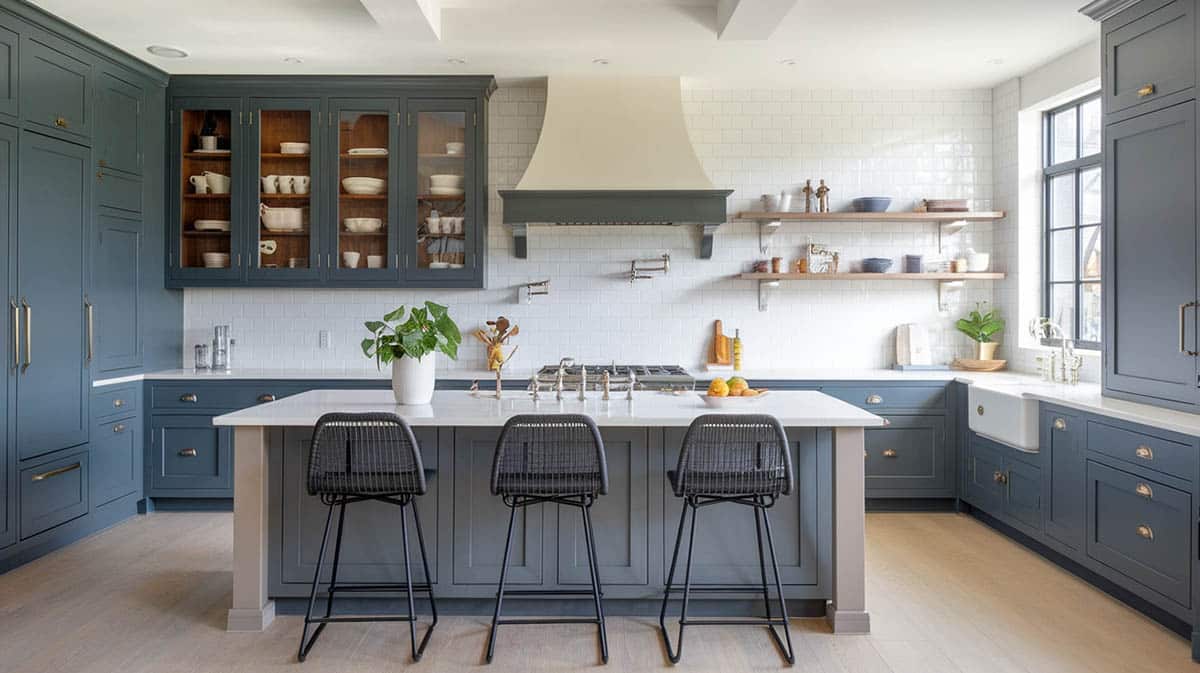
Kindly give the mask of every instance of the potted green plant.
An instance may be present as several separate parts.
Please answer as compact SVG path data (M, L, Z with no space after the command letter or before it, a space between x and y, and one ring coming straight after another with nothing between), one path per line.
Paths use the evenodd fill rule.
M385 364L392 364L392 387L397 403L403 405L423 405L431 401L434 388L436 352L440 352L453 359L457 359L457 352L462 339L459 328L449 316L446 307L427 301L423 307L414 307L406 313L406 306L401 306L383 316L382 321L369 321L364 324L372 336L362 341L361 346L365 356L375 359L380 370Z
M998 343L992 341L992 337L1001 332L1005 326L1005 322L999 315L996 309L983 311L985 302L976 304L976 309L972 311L965 317L959 319L956 323L956 328L977 343L978 360L993 360Z

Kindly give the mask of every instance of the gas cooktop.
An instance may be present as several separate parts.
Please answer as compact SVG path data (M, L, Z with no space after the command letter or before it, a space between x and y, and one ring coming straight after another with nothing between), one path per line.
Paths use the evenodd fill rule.
M603 364L588 364L580 365L574 364L563 368L564 372L564 383L568 388L577 387L582 369L586 367L589 389L598 386L603 372L607 370L613 379L627 379L630 373L635 374L639 388L661 389L668 388L693 388L696 380L680 365L626 365L613 363ZM545 365L538 371L538 378L545 380L552 380L558 375L559 365Z

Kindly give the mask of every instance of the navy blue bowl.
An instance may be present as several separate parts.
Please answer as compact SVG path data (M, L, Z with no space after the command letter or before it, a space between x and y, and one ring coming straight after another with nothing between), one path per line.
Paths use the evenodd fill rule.
M892 267L893 260L889 258L864 258L862 264L864 273L885 273Z
M889 208L891 201L891 197L860 197L852 200L852 206L855 211L860 212L885 212Z

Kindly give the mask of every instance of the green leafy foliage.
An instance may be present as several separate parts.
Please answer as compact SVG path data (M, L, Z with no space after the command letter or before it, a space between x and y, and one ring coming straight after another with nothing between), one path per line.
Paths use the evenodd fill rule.
M435 351L440 351L452 359L457 359L457 352L462 339L459 328L449 316L446 307L427 301L423 307L414 307L406 312L406 306L401 306L383 316L382 321L369 321L363 324L372 336L361 341L362 350L367 357L375 359L379 368L397 359L405 356L419 359Z
M983 311L984 303L978 303L975 310L971 311L965 318L959 319L956 323L956 328L976 342L985 343L991 342L994 335L1004 330L1005 322L1000 316L997 310Z

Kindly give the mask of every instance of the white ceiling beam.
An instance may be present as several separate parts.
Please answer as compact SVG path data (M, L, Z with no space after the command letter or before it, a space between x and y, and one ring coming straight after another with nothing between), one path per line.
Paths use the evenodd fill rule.
M773 34L797 0L718 0L717 11L717 26L718 38L723 41L746 40L766 40Z
M441 7L440 0L359 0L360 4L364 7L381 28L395 30L406 38L423 38L437 41L441 40Z

